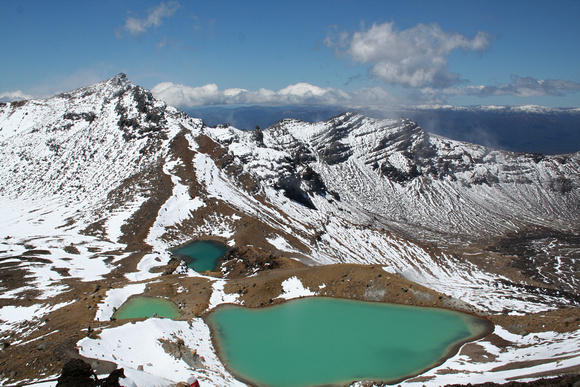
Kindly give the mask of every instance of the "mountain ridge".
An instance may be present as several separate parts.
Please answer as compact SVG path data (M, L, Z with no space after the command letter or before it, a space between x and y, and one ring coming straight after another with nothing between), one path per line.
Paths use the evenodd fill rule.
M325 121L329 118L347 111L357 111L365 116L379 119L388 118L395 119L404 117L420 123L422 128L429 132L457 140L474 143L500 150L519 152L540 153L554 155L580 152L579 122L580 112L579 108L551 108L535 106L528 107L506 106L478 106L474 107L452 106L428 106L392 106L372 108L363 106L353 107L329 106L278 106L212 107L189 108L184 110L192 116L202 118L209 127L227 122L238 128L251 130L257 126L265 128L284 118L299 118L308 122Z

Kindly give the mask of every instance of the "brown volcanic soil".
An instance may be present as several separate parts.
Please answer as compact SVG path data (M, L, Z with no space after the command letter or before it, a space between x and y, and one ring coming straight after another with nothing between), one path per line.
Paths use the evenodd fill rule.
M285 302L279 297L283 291L282 282L293 276L298 277L305 287L322 296L326 296L413 305L449 308L482 315L474 309L465 304L393 274L387 273L380 266L367 265L341 264L309 267L290 259L264 253L252 248L234 250L230 255L231 260L223 264L221 268L232 268L224 273L229 279L224 289L226 293L235 293L248 307L258 307ZM88 283L70 280L71 290L60 295L54 302L72 302L66 306L48 314L43 320L25 323L25 334L3 337L3 341L8 344L0 353L0 371L3 378L9 378L11 383L41 379L56 375L69 358L77 356L75 346L80 339L88 335L97 336L101 329L124 324L128 321L95 321L94 316L99 302L110 288L122 286L126 283L120 275L108 282ZM147 285L144 295L168 297L181 307L183 320L203 316L207 311L212 289L212 277L191 277L183 275L171 274L159 277ZM487 318L513 332L520 333L554 330L562 332L579 329L580 311L577 307L525 316L492 315ZM94 364L99 371L110 372L111 365ZM260 268L257 273L248 277L239 272L242 267L250 274L255 271L255 266ZM26 306L34 304L33 299L21 301L20 305ZM218 271L211 276L222 276Z

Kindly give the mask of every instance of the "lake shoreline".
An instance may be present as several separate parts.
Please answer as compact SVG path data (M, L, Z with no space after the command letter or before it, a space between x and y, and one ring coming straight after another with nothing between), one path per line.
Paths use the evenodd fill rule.
M442 364L448 359L456 355L465 344L475 342L493 333L495 327L493 323L488 319L475 314L463 312L447 308L398 304L375 301L368 301L337 297L327 296L310 296L290 299L283 302L267 306L280 307L288 303L297 302L308 298L327 299L332 299L365 303L372 303L389 305L393 305L404 308L420 308L445 310L450 312L464 315L473 318L477 318L477 323L483 327L481 332L472 336L467 337L450 346L446 352L439 358L435 361L427 366L405 376L400 378L388 379L368 379L358 380L346 379L342 382L337 382L318 384L313 385L342 387L351 385L353 383L363 381L370 381L377 383L395 384L418 376L433 368ZM228 371L239 380L249 385L258 387L262 384L256 384L253 380L248 379L230 366L222 351L223 346L215 332L218 329L215 322L211 316L215 312L221 309L233 306L238 307L246 307L242 305L229 303L224 303L209 311L204 314L203 319L210 329L212 343L218 356ZM248 308L252 309L261 309L266 306L258 306ZM472 327L468 330L472 331Z

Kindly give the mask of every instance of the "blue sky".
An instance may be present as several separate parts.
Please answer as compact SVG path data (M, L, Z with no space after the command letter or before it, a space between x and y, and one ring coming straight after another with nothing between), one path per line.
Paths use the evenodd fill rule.
M533 104L549 106L580 106L580 1L467 1L323 1L129 1L117 0L73 1L30 1L1 0L0 8L0 99L42 98L109 78L120 72L126 73L133 83L152 90L159 97L178 107L230 104L311 104L356 106L441 103L454 105Z

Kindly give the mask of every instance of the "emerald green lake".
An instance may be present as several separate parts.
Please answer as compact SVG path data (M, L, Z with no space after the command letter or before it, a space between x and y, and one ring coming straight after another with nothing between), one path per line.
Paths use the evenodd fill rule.
M225 244L215 241L202 241L198 240L177 248L171 250L171 253L175 256L185 261L189 267L198 272L213 270L218 266L220 258L222 258L229 249Z
M282 387L289 386L311 386L331 384L345 385L358 380L370 380L386 382L396 382L418 374L441 363L445 358L455 353L462 344L488 334L492 331L491 323L477 317L444 309L408 306L319 297L309 297L274 306L254 309L233 305L222 305L206 316L221 360L241 380L260 386Z
M158 317L177 318L181 316L179 309L172 301L162 298L143 296L130 297L113 315L117 319L152 317L156 314Z

